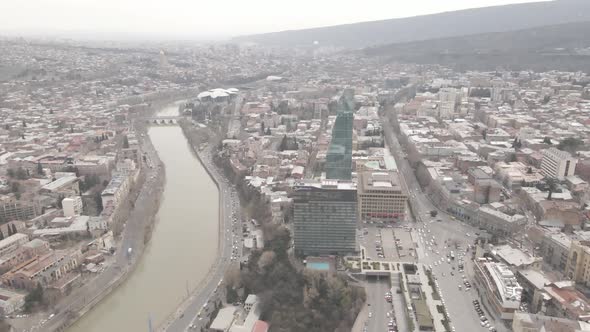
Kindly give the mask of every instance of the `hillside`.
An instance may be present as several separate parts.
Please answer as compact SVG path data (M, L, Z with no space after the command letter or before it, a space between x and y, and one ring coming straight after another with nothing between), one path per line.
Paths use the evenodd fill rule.
M358 48L386 44L407 42L494 32L501 32L525 29L536 27L584 21L590 21L590 1L584 0L558 0L547 2L538 2L471 9L405 18L367 22L309 29L285 31L239 37L233 38L234 42L254 42L267 45L292 47L297 46L312 46L313 41L319 41L321 45L349 48Z
M392 61L419 63L434 63L452 66L460 70L475 69L492 70L500 66L509 69L523 69L546 70L554 69L590 71L590 35L586 33L590 30L590 21L542 27L508 32L482 34L458 37L437 39L406 43L400 43L369 48L359 52L367 56L380 56Z

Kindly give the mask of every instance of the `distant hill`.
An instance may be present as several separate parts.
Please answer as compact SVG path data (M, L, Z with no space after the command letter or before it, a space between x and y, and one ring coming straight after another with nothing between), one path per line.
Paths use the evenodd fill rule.
M521 69L548 70L555 69L590 72L590 21L533 28L509 32L491 33L394 44L369 48L357 52L361 53L367 56L379 56L391 61L418 63L433 63L451 66L461 70L472 69L492 70L498 67L509 69Z
M234 42L254 42L267 45L292 47L297 46L312 46L313 41L319 41L321 45L349 48L360 48L379 45L459 36L495 32L501 32L525 29L536 27L584 21L590 21L590 0L557 0L555 1L518 4L471 9L405 18L384 20L326 27L278 32L238 37L234 38ZM380 8L371 8L372 11ZM370 6L369 2L364 4Z

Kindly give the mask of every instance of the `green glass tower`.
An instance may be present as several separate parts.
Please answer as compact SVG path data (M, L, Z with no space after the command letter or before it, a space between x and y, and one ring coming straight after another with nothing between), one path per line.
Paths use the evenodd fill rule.
M354 101L354 91L346 89L340 99L338 114L332 130L332 139L327 152L326 161L326 179L350 180L352 171L352 136Z

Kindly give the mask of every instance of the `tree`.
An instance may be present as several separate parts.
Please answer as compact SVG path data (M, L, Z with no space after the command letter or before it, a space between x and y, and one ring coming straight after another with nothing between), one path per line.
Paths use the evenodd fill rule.
M515 154L510 154L508 157L508 162L515 162L517 159Z
M102 202L102 197L100 193L101 192L96 192L94 198L97 209L98 214L100 214L104 208Z
M553 144L550 137L546 136L545 138L544 136L543 143L546 144L551 145Z
M27 125L25 121L26 120L22 120L22 125L25 129L27 126Z
M280 144L279 149L281 151L283 151L287 149L287 137L288 136L284 135Z
M263 120L261 123L261 133L264 134L265 132L265 125Z
M11 168L10 167L7 171L7 173L8 177L13 178L15 177L15 170Z
M233 303L238 301L239 297L237 292L234 288L229 285L227 285L226 288L226 302L229 303Z
M549 191L548 192L547 200L552 200L552 194L557 188L557 183L556 179L552 178L546 178L546 182L548 186Z
M18 180L26 180L28 178L28 174L26 170L21 167L19 167L16 171L15 175Z
M20 183L15 181L13 181L13 183L12 181L10 185L11 191L12 193L16 193L20 191Z
M570 153L574 154L578 151L580 147L583 147L584 143L583 141L577 138L566 138L559 143L557 147L557 149L564 151L570 152Z
M35 304L40 304L43 302L44 298L44 292L42 287L40 283L38 283L36 288L29 292L30 293L25 296L24 312L30 312Z
M487 137L487 129L484 129L482 132L482 136L485 141Z
M123 136L123 148L129 148L129 143L127 135Z
M42 166L40 162L38 162L37 165L37 174L40 175L44 175L43 167Z
M59 194L56 200L56 206L60 209L64 208L63 207L62 202L65 197L63 194Z

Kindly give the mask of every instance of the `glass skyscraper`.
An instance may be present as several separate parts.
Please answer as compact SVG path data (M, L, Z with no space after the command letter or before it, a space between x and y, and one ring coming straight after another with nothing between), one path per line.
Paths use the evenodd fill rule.
M326 179L350 180L352 171L352 136L354 101L354 95L352 90L345 90L342 97L340 98L338 114L332 130L332 139L326 155Z

